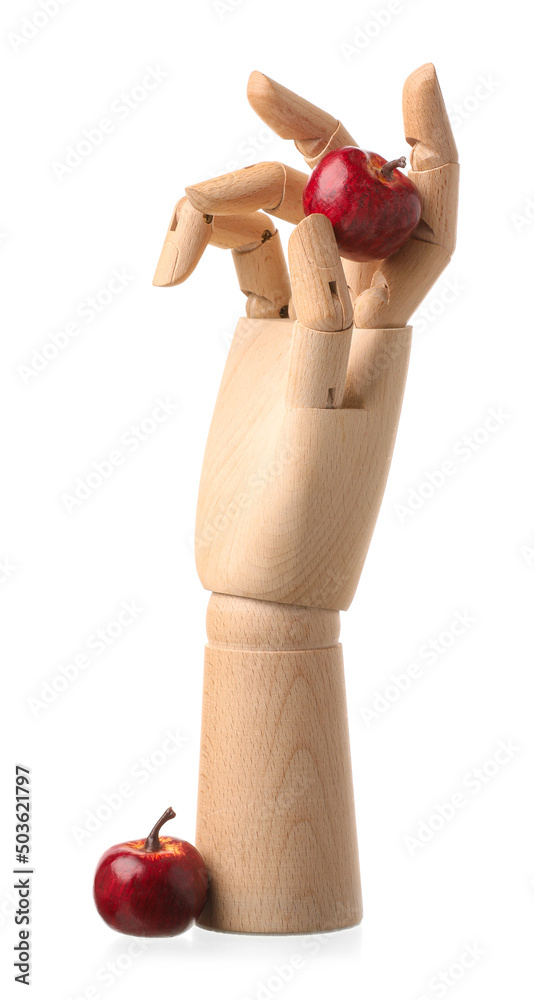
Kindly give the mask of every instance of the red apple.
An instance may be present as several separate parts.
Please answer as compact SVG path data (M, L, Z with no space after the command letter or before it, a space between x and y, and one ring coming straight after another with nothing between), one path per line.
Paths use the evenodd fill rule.
M162 825L176 815L169 807L158 821L146 840L136 840L116 845L105 852L98 863L94 883L94 896L98 912L112 928L126 934L151 937L173 936L183 932L198 918L206 902L208 879L207 869L199 852L190 843L170 837L158 837Z
M421 198L416 186L396 168L407 165L404 157L388 162L377 154L355 147L347 146L330 151L312 171L303 193L303 207L306 216L315 213L325 214L332 223L341 256L354 261L381 260L396 252L405 244L419 221L421 213Z

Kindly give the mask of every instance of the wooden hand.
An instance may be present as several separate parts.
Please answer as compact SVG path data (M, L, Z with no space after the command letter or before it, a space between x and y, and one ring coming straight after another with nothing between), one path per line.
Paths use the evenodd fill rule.
M330 224L323 216L303 217L302 191L308 176L280 163L263 163L191 186L175 210L154 281L165 286L182 282L191 272L209 242L232 249L240 286L247 296L247 320L240 321L230 351L208 441L199 498L196 537L197 566L204 587L215 592L295 604L344 609L352 600L368 549L385 486L400 413L412 334L406 323L449 260L454 247L458 185L457 153L434 67L428 63L408 77L402 94L406 138L413 148L411 177L423 197L423 220L406 246L387 260L363 264L340 260ZM331 149L355 142L339 121L256 71L248 82L249 101L266 123L284 138L292 138L310 167ZM276 226L262 210L296 224L289 243L290 282ZM282 318L289 315L297 320L294 326Z
M197 842L211 873L209 901L199 923L213 929L258 932L310 932L350 926L361 920L361 897L338 611L350 606L369 545L386 482L401 407L411 339L408 320L448 262L454 246L458 184L457 153L433 66L423 66L409 77L402 92L406 139L413 146L411 176L423 198L423 219L405 247L386 260L362 264L340 261L331 223L321 214L303 218L302 193L307 175L279 163L263 163L190 187L174 211L153 283L177 285L192 272L208 243L232 250L240 287L247 297L247 317L239 321L230 350L208 438L199 495L196 535L197 566L203 585L213 592L208 611L197 829ZM261 74L251 74L248 99L266 123L284 138L292 138L311 168L331 149L356 143L338 121ZM272 215L296 224L289 241L289 275Z

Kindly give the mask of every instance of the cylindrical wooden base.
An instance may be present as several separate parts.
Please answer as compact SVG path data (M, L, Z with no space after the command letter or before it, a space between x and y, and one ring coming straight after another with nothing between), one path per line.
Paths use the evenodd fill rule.
M339 613L213 594L208 612L208 644L206 648L196 844L204 857L211 875L208 903L198 922L202 927L225 931L267 933L311 933L351 926L360 922L362 910L342 654L338 639Z

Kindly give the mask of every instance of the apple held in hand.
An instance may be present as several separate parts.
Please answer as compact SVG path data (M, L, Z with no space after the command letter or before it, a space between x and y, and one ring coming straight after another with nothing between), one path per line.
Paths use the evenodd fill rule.
M381 260L393 254L405 244L419 221L421 213L421 198L416 187L408 177L396 168L407 165L404 157L388 162L377 154L355 147L347 146L330 151L312 171L303 193L303 207L306 216L315 213L325 214L332 223L341 256L353 261Z
M115 846L106 851L98 863L94 883L94 896L98 912L112 928L126 934L151 937L173 936L183 932L198 918L206 902L208 882L208 873L201 855L190 843L170 837L158 838L161 826L176 815L169 807L158 821L146 840L129 841Z

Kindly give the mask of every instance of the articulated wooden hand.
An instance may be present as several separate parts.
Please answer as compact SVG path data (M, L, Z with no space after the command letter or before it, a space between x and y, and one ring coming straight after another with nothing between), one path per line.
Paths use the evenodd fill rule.
M407 322L449 260L454 247L458 186L457 153L433 65L424 65L407 79L402 96L406 137L412 148L410 176L422 195L422 220L406 246L386 260L363 264L341 261L330 222L322 215L303 216L302 192L308 176L280 163L263 163L189 187L174 212L153 283L166 286L180 283L192 272L208 243L232 250L240 287L247 297L247 318L238 321L207 441L197 512L196 557L201 583L213 593L209 608L197 840L212 873L210 901L200 923L212 928L251 931L314 931L354 924L362 917L338 616L352 601L371 538L387 478L403 396L411 335ZM337 120L256 71L249 79L248 99L265 122L283 138L292 138L311 168L331 149L357 144ZM289 277L275 224L263 210L296 225L289 241Z
M403 104L406 137L413 147L411 175L423 198L423 220L406 246L386 261L362 264L340 261L331 228L323 216L303 217L302 192L307 176L276 162L260 164L187 188L187 197L177 204L154 282L165 285L181 283L191 272L208 242L232 248L241 289L247 294L247 315L256 322L241 321L232 345L217 404L207 448L199 500L196 539L198 569L204 587L215 592L342 610L350 604L365 558L384 489L402 400L411 336L405 324L449 260L454 246L458 180L456 149L433 66L427 65L413 73L404 85ZM249 80L248 99L268 125L284 138L292 137L311 167L330 149L356 143L339 122L256 71ZM298 225L289 242L291 285L274 222L259 208ZM299 321L297 326L278 320L289 313Z

